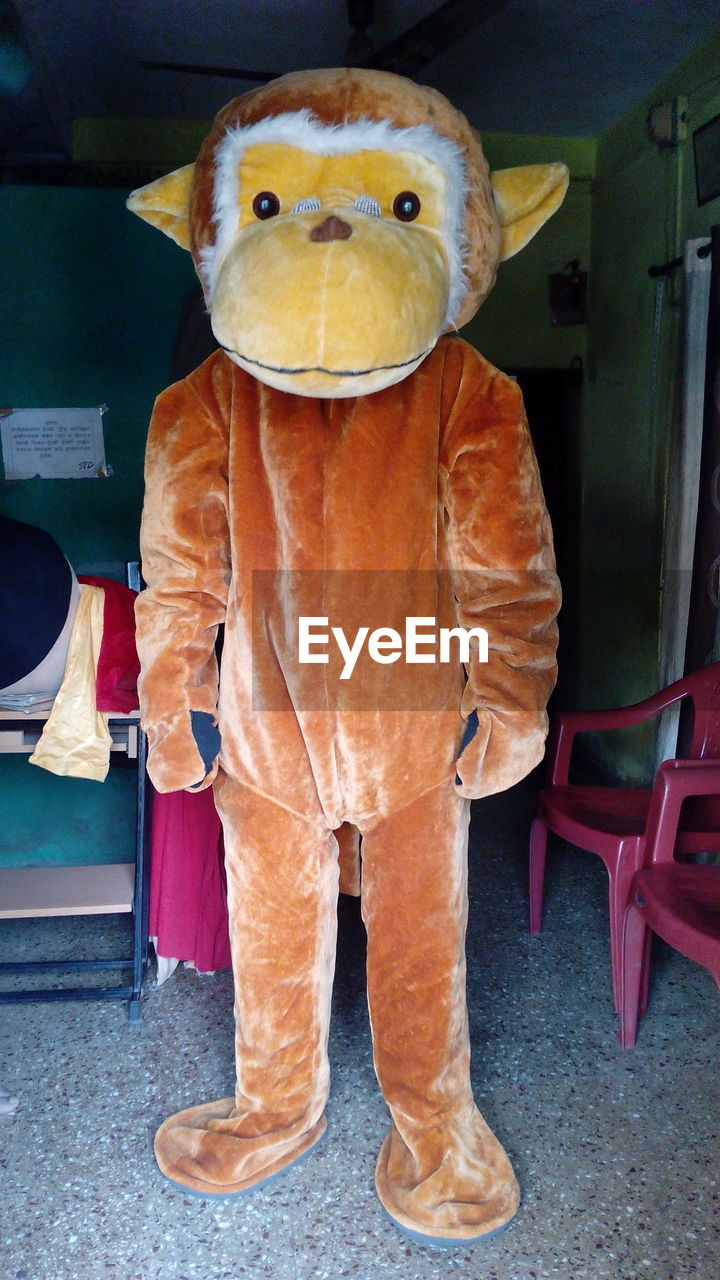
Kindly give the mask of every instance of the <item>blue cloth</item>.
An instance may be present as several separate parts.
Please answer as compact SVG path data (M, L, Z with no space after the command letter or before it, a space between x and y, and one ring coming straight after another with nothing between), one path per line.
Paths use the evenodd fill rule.
M34 670L52 649L65 625L71 600L72 571L62 551L51 535L40 528L0 515L0 689L13 684Z
M221 737L219 731L213 722L213 718L209 713L190 710L192 733L205 768L205 775L209 773L220 750Z
M459 758L467 746L474 738L478 730L479 724L477 711L473 710L468 718L460 745ZM456 784L460 785L462 780L456 772L455 780Z

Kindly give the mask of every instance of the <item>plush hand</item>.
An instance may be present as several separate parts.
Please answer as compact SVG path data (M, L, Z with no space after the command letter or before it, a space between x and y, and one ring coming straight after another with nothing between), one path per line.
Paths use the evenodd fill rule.
M479 799L511 787L529 773L543 759L546 731L545 722L532 726L525 721L516 725L483 708L471 712L466 724L456 765L456 788L459 794L469 799Z
M220 736L214 722L214 716L208 712L188 711L183 709L174 716L163 721L160 725L144 724L148 737L148 770L155 790L162 794L184 790L195 791L203 790L211 785L217 773Z

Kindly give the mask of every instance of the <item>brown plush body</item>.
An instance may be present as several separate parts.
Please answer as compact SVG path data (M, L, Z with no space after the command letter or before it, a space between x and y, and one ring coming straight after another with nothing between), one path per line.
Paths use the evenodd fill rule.
M316 398L307 385L327 370L300 374L299 394L252 377L246 362L220 352L158 399L149 436L142 543L146 590L137 601L144 721L150 738L150 773L160 791L214 783L225 832L236 999L236 1097L181 1113L164 1123L156 1139L157 1162L170 1179L211 1195L244 1190L293 1161L322 1136L328 1087L327 1040L334 957L339 848L333 830L352 822L362 834L362 905L368 936L368 986L376 1070L393 1121L375 1175L381 1201L398 1222L432 1239L473 1239L506 1223L517 1208L518 1192L510 1162L472 1102L464 979L468 800L510 786L539 762L546 728L545 704L555 677L557 590L549 528L518 388L458 338L444 338L405 375L360 396L336 368L337 398ZM317 664L298 661L298 619L310 616L354 634L358 627L393 628L408 616L488 631L488 661L475 645L467 662L379 662L364 654L347 680L338 653ZM217 717L222 743L219 759L208 767L193 729L199 715ZM481 275L488 288L499 253L496 215L485 208L490 247ZM226 625L219 688L214 646L218 624ZM423 231L429 262L440 262L436 230ZM363 234L364 205L347 216L351 236ZM442 190L433 161L422 157L419 174ZM464 723L476 713L476 731L460 754ZM353 78L363 73L317 73L321 99L333 74ZM269 157L287 180L287 147ZM320 244L342 279L338 246ZM237 348L248 339L247 320L237 315ZM407 98L427 106L427 93L412 85ZM238 258L227 244L216 270ZM268 155L252 152L265 180ZM193 196L196 215L207 195Z
M146 642L144 684L156 786L169 790L195 783L199 769L183 704L199 711L218 706L213 649L216 625L226 621L218 713L223 749L216 795L225 826L238 1003L238 1094L222 1122L170 1120L158 1136L158 1159L169 1176L210 1191L236 1190L299 1154L320 1125L328 1086L326 1047L334 952L337 852L333 829L350 820L363 834L363 908L368 931L368 983L379 1078L396 1123L380 1167L379 1182L386 1207L409 1226L472 1235L491 1228L514 1212L516 1194L510 1166L471 1103L464 997L465 851L469 796L490 793L523 777L543 753L545 701L553 680L557 597L548 526L517 388L459 340L444 340L411 378L370 398L321 402L265 388L219 353L159 399L149 439L143 566L151 587L137 603L142 635L159 615L168 619L164 637L154 621L152 654ZM465 709L481 708L482 725L459 764L463 787L455 785L455 765L462 728L459 668L454 709L386 710L379 691L363 686L364 705L347 711L294 705L290 691L298 664L285 640L305 606L306 572L324 567L338 572L332 621L352 616L357 569L396 592L398 570L413 571L419 598L407 611L427 615L427 588L452 566L456 588L469 591L456 610L460 622L486 622L494 645L490 662L470 664ZM284 597L285 627L275 617L264 653L253 645L253 572L297 571L299 598ZM253 690L278 663L287 666L286 709L253 707ZM419 707L430 682L445 681L439 664L412 671ZM395 618L396 600L389 595L386 617Z

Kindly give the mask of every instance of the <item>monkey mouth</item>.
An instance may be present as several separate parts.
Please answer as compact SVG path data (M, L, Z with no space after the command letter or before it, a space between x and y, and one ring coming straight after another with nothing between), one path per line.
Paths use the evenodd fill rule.
M296 367L280 366L265 363L247 356L233 348L221 344L221 349L231 356L236 356L248 365L252 365L268 372L287 375L299 375L309 373L321 373L334 377L362 377L372 373L404 368L416 364L427 356L432 349L431 345L416 355L407 360L385 365L374 365L364 369L331 369L321 366Z

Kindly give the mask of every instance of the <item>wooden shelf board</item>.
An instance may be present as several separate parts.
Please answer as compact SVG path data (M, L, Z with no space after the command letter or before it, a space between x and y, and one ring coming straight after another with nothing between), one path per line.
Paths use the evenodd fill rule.
M29 868L0 868L0 918L14 918L122 913L132 911L135 867L133 863L118 864Z

